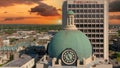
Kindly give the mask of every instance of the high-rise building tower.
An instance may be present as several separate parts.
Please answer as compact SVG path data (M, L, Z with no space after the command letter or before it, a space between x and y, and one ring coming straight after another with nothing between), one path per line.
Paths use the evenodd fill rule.
M74 20L75 24L78 29L86 34L89 38L92 44L93 48L93 53L97 58L102 59L108 59L108 1L106 0L68 0L64 1L62 9L63 9L63 22L67 22L67 14L66 14L68 10L72 10L74 13L74 18L75 16ZM67 24L63 23L63 27L65 27L65 25Z

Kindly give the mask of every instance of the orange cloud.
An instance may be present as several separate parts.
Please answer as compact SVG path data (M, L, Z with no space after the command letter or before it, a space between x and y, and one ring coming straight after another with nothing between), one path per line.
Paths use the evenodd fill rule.
M59 14L57 8L50 5L48 5L44 3L39 3L39 5L33 8L32 7L30 12L33 13L37 13L37 15L46 16L58 16Z
M59 22L57 21L61 19L61 16L50 16L46 17L27 17L21 18L23 17L19 18L8 18L3 20L7 20L6 21L2 21L2 23L0 23L1 24L58 24Z
M110 16L110 20L109 18L110 22L109 20L110 24L120 24L120 12L110 12L109 14Z

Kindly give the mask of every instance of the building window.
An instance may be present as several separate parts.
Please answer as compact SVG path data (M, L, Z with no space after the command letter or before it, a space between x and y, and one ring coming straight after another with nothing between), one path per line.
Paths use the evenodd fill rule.
M82 30L81 30L82 32L84 31Z
M95 8L95 4L92 4L92 8Z
M80 24L80 27L83 27L83 24ZM82 31L83 31L83 30L82 29Z
M103 44L100 44L100 47L103 47Z
M88 18L91 18L92 17L90 13L88 16Z
M80 8L83 8L83 5L81 3Z
M99 32L99 29L96 29L96 32Z
M91 8L91 4L88 4L88 8Z
M84 30L84 32L87 32L87 30Z
M95 49L92 50L95 52Z
M97 3L96 8L99 8L101 6L98 4Z
M84 24L84 27L87 27L87 24Z
M100 49L100 52L103 52L103 49Z
M99 52L99 49L96 49L96 52Z
M100 12L98 8L96 11L96 13L99 13Z
M83 13L83 10L80 10L80 13Z
M93 29L95 26L95 24L92 24Z
M96 15L92 14L92 18L95 18L95 16Z
M83 14L82 15L81 13L80 18L83 18Z
M99 47L99 44L96 44L96 47Z
M91 24L88 24L88 27L91 27Z
M99 14L96 14L96 18L99 18Z
M99 27L99 24L97 24L96 27Z
M103 32L103 29L101 29L100 32Z
M104 18L104 15L102 14L101 13L100 18Z
M79 13L79 10L76 10L76 13Z
M91 34L88 34L88 37L91 37Z
M79 15L75 15L75 18L79 18Z
M75 8L75 4L72 4L72 8Z
M68 8L72 8L72 5L70 4L69 3Z
M95 13L95 9L92 9L92 13Z
M80 22L83 23L83 19L81 19Z
M87 19L86 20L85 18L84 23L87 23Z
M86 10L85 8L84 13L87 13L87 9Z
M96 37L99 37L99 34L97 34Z
M76 7L79 8L79 4L77 4Z
M76 10L71 10L75 13L76 13Z
M103 54L100 54L100 57L103 57Z
M95 44L93 44L93 47L95 47Z
M100 27L103 28L103 24L100 24Z
M100 39L100 42L103 42L103 39Z
M100 36L101 37L103 37L102 33Z
M100 23L104 23L104 20L102 19L101 18Z
M100 12L103 13L104 13L104 9L101 9Z
M96 23L99 23L100 22L99 19L96 19ZM98 27L99 27L99 26L98 25Z
M99 54L96 54L96 57L99 57Z
M77 23L75 19L74 22L75 23Z
M93 34L92 37L95 37L95 34Z
M103 8L104 8L104 4L100 4L100 7Z
M91 23L91 21L92 20L88 19L88 23Z
M88 32L91 32L91 29L89 29Z
M92 23L95 23L95 19L94 20L93 18Z
M96 39L96 42L99 42L99 39Z
M77 23L80 21L78 19L74 21Z
M92 13L91 8L90 10L89 8L88 13Z
M84 8L87 8L87 4L84 4Z
M95 42L95 39L92 39L92 42ZM94 47L95 47L95 46L94 45Z
M79 24L77 24L76 27L79 27Z
M84 15L84 18L87 18L87 15Z

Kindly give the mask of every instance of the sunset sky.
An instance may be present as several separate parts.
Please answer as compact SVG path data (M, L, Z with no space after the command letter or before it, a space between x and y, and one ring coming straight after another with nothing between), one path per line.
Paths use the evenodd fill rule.
M0 0L0 24L61 24L61 20L62 16L61 18L62 12L61 13L62 9L61 11L62 4L62 0ZM113 24L120 24L120 0L110 0L110 23Z

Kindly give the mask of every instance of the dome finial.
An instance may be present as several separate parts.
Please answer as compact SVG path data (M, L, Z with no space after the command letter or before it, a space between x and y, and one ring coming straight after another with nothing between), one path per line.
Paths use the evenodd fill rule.
M64 29L67 30L77 30L76 26L74 24L74 12L70 10L71 11L67 11L67 24L66 24Z
M74 12L72 11L67 11L67 15L74 15Z

